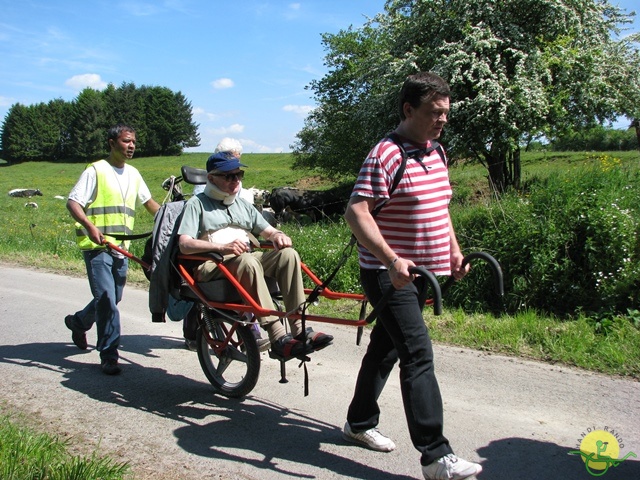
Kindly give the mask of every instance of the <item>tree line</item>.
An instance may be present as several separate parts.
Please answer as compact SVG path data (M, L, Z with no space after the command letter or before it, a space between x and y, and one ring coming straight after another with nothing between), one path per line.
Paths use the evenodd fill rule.
M550 147L556 151L597 151L601 152L612 151L626 151L637 150L640 146L638 136L633 128L629 128L625 130L606 128L602 126L597 126L592 128L578 130L569 132L556 138L551 142Z
M361 28L351 28L322 36L329 73L309 85L318 106L309 114L293 148L297 166L315 168L336 176L356 173L369 149L383 136L396 127L399 120L396 98L400 87L407 76L420 71L433 71L448 81L452 90L450 118L441 140L450 157L476 160L487 168L491 187L499 193L520 185L521 173L520 153L522 146L539 139L553 140L570 132L615 121L619 116L640 120L640 34L625 35L625 27L634 17L607 0L406 0L387 0L384 12L371 19Z
M168 88L159 86L145 86L137 87L132 83L123 83L119 88L111 84L101 91L86 87L71 103L58 99L27 106L17 103L11 106L2 125L0 156L9 163L17 163L27 161L50 161L69 160L88 161L96 159L108 154L107 132L110 127L119 123L125 123L136 129L137 144L136 156L179 155L184 148L199 146L198 125L192 121L192 105L181 92L175 93Z

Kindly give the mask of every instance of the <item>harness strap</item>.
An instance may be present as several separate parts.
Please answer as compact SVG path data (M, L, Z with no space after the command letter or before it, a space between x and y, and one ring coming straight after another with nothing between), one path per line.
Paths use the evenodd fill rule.
M135 240L145 238L150 236L153 232L145 232L147 233L133 234L119 234L113 233L115 234L109 234L109 236L117 240Z

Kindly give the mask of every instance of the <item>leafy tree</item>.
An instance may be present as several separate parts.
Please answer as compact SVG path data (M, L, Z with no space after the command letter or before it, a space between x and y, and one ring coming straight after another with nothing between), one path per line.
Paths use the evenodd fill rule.
M3 157L10 162L34 161L46 159L55 160L65 157L65 150L68 146L68 133L67 128L70 110L69 105L60 99L50 101L48 104L43 103L27 106L16 104L12 106L6 116L2 133Z
M384 92L385 88L393 88L389 83L382 85L383 78L374 78L369 66L373 62L377 62L384 43L381 30L366 26L361 30L346 30L337 35L324 34L322 38L326 49L330 51L325 60L332 73L317 81L313 80L308 88L313 89L319 106L309 114L302 129L297 135L298 141L294 147L295 167L313 167L330 176L337 176L357 170L365 154L396 118L394 106L387 105L383 94L383 104L373 101L374 90Z
M192 122L192 105L180 91L174 94L174 101L176 102L177 108L174 119L174 140L179 149L178 153L182 153L184 148L195 147L200 146L200 138L198 132L198 124Z
M132 83L123 83L120 88L110 84L102 91L85 88L71 104L59 99L26 107L16 103L9 111L2 126L2 157L11 162L30 160L55 160L72 157L85 161L94 160L104 156L108 151L106 137L108 128L118 123L126 123L136 129L138 143L137 156L162 155L174 155L182 153L185 147L199 146L198 125L192 122L192 107L182 93L175 93L164 87L137 87Z
M165 87L144 87L141 91L144 107L144 122L146 134L145 139L141 146L144 155L173 155L180 154L184 147L199 145L199 138L197 132L197 125L192 123L192 106L180 92L176 93Z
M70 134L69 127L72 111L72 105L61 99L57 99L51 101L46 104L40 104L35 107L38 112L39 122L39 126L36 138L40 145L39 148L42 159L58 160L66 158L69 154L70 145Z
M640 118L635 118L632 122L631 127L635 129L638 149L640 149Z
M109 125L107 122L105 102L102 93L96 90L89 88L84 88L73 103L73 109L71 127L71 154L75 157L87 161L98 159L103 156L108 151L107 146L107 132Z
M520 146L529 140L580 126L592 126L628 113L637 116L628 105L640 106L639 69L640 56L632 39L616 40L620 26L629 22L630 16L603 0L388 0L383 12L358 31L351 29L323 37L330 72L320 80L310 83L319 107L309 115L294 147L296 165L324 169L333 174L357 171L363 157L378 138L395 127L397 120L395 100L399 87L407 75L420 71L434 71L448 80L452 89L451 117L444 140L452 157L472 157L488 168L491 185L499 192L520 182Z
M14 163L32 159L38 154L34 144L35 134L33 127L33 109L18 103L12 105L7 114L4 121L2 135L3 156L9 163Z
M138 130L144 131L144 101L143 97L140 93L140 89L137 88L134 83L127 83L123 82L121 86L117 88L111 83L102 91L106 112L106 124L111 126L116 124L123 123L131 126ZM143 140L138 133L137 138L138 143L143 143Z
M565 133L552 140L550 145L553 150L558 151L617 151L625 151L637 149L637 144L635 132L631 129L621 130L598 126L590 128L577 130Z

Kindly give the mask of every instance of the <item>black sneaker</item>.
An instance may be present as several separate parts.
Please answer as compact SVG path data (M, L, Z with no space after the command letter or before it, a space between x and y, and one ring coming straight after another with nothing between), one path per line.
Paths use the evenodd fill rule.
M65 324L72 333L72 341L78 348L85 351L88 347L86 332L76 329L73 325L74 315L67 315L65 318Z
M108 375L116 375L121 373L121 368L118 364L118 359L106 359L102 361L101 366L102 372Z
M271 351L278 356L286 359L303 355L307 352L306 351L304 342L292 338L291 334L286 334L271 344Z
M319 350L328 346L331 344L334 338L333 336L319 332L315 332L311 327L307 327L305 332L303 332L296 336L295 339L302 342L307 342L311 347L315 351Z

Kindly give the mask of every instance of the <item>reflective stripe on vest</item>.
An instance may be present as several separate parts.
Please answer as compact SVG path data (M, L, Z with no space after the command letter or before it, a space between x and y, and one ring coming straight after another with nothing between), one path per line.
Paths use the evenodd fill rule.
M102 233L109 242L122 245L125 249L129 249L130 241L119 242L113 238L109 238L109 234L132 234L135 220L136 205L139 188L140 175L129 175L129 185L126 192L121 191L114 168L105 160L101 160L91 164L86 168L94 168L96 172L96 197L93 203L89 205L85 212L88 218ZM88 235L88 231L80 224L76 222L76 239L80 248L86 250L98 249L103 247L92 242Z

